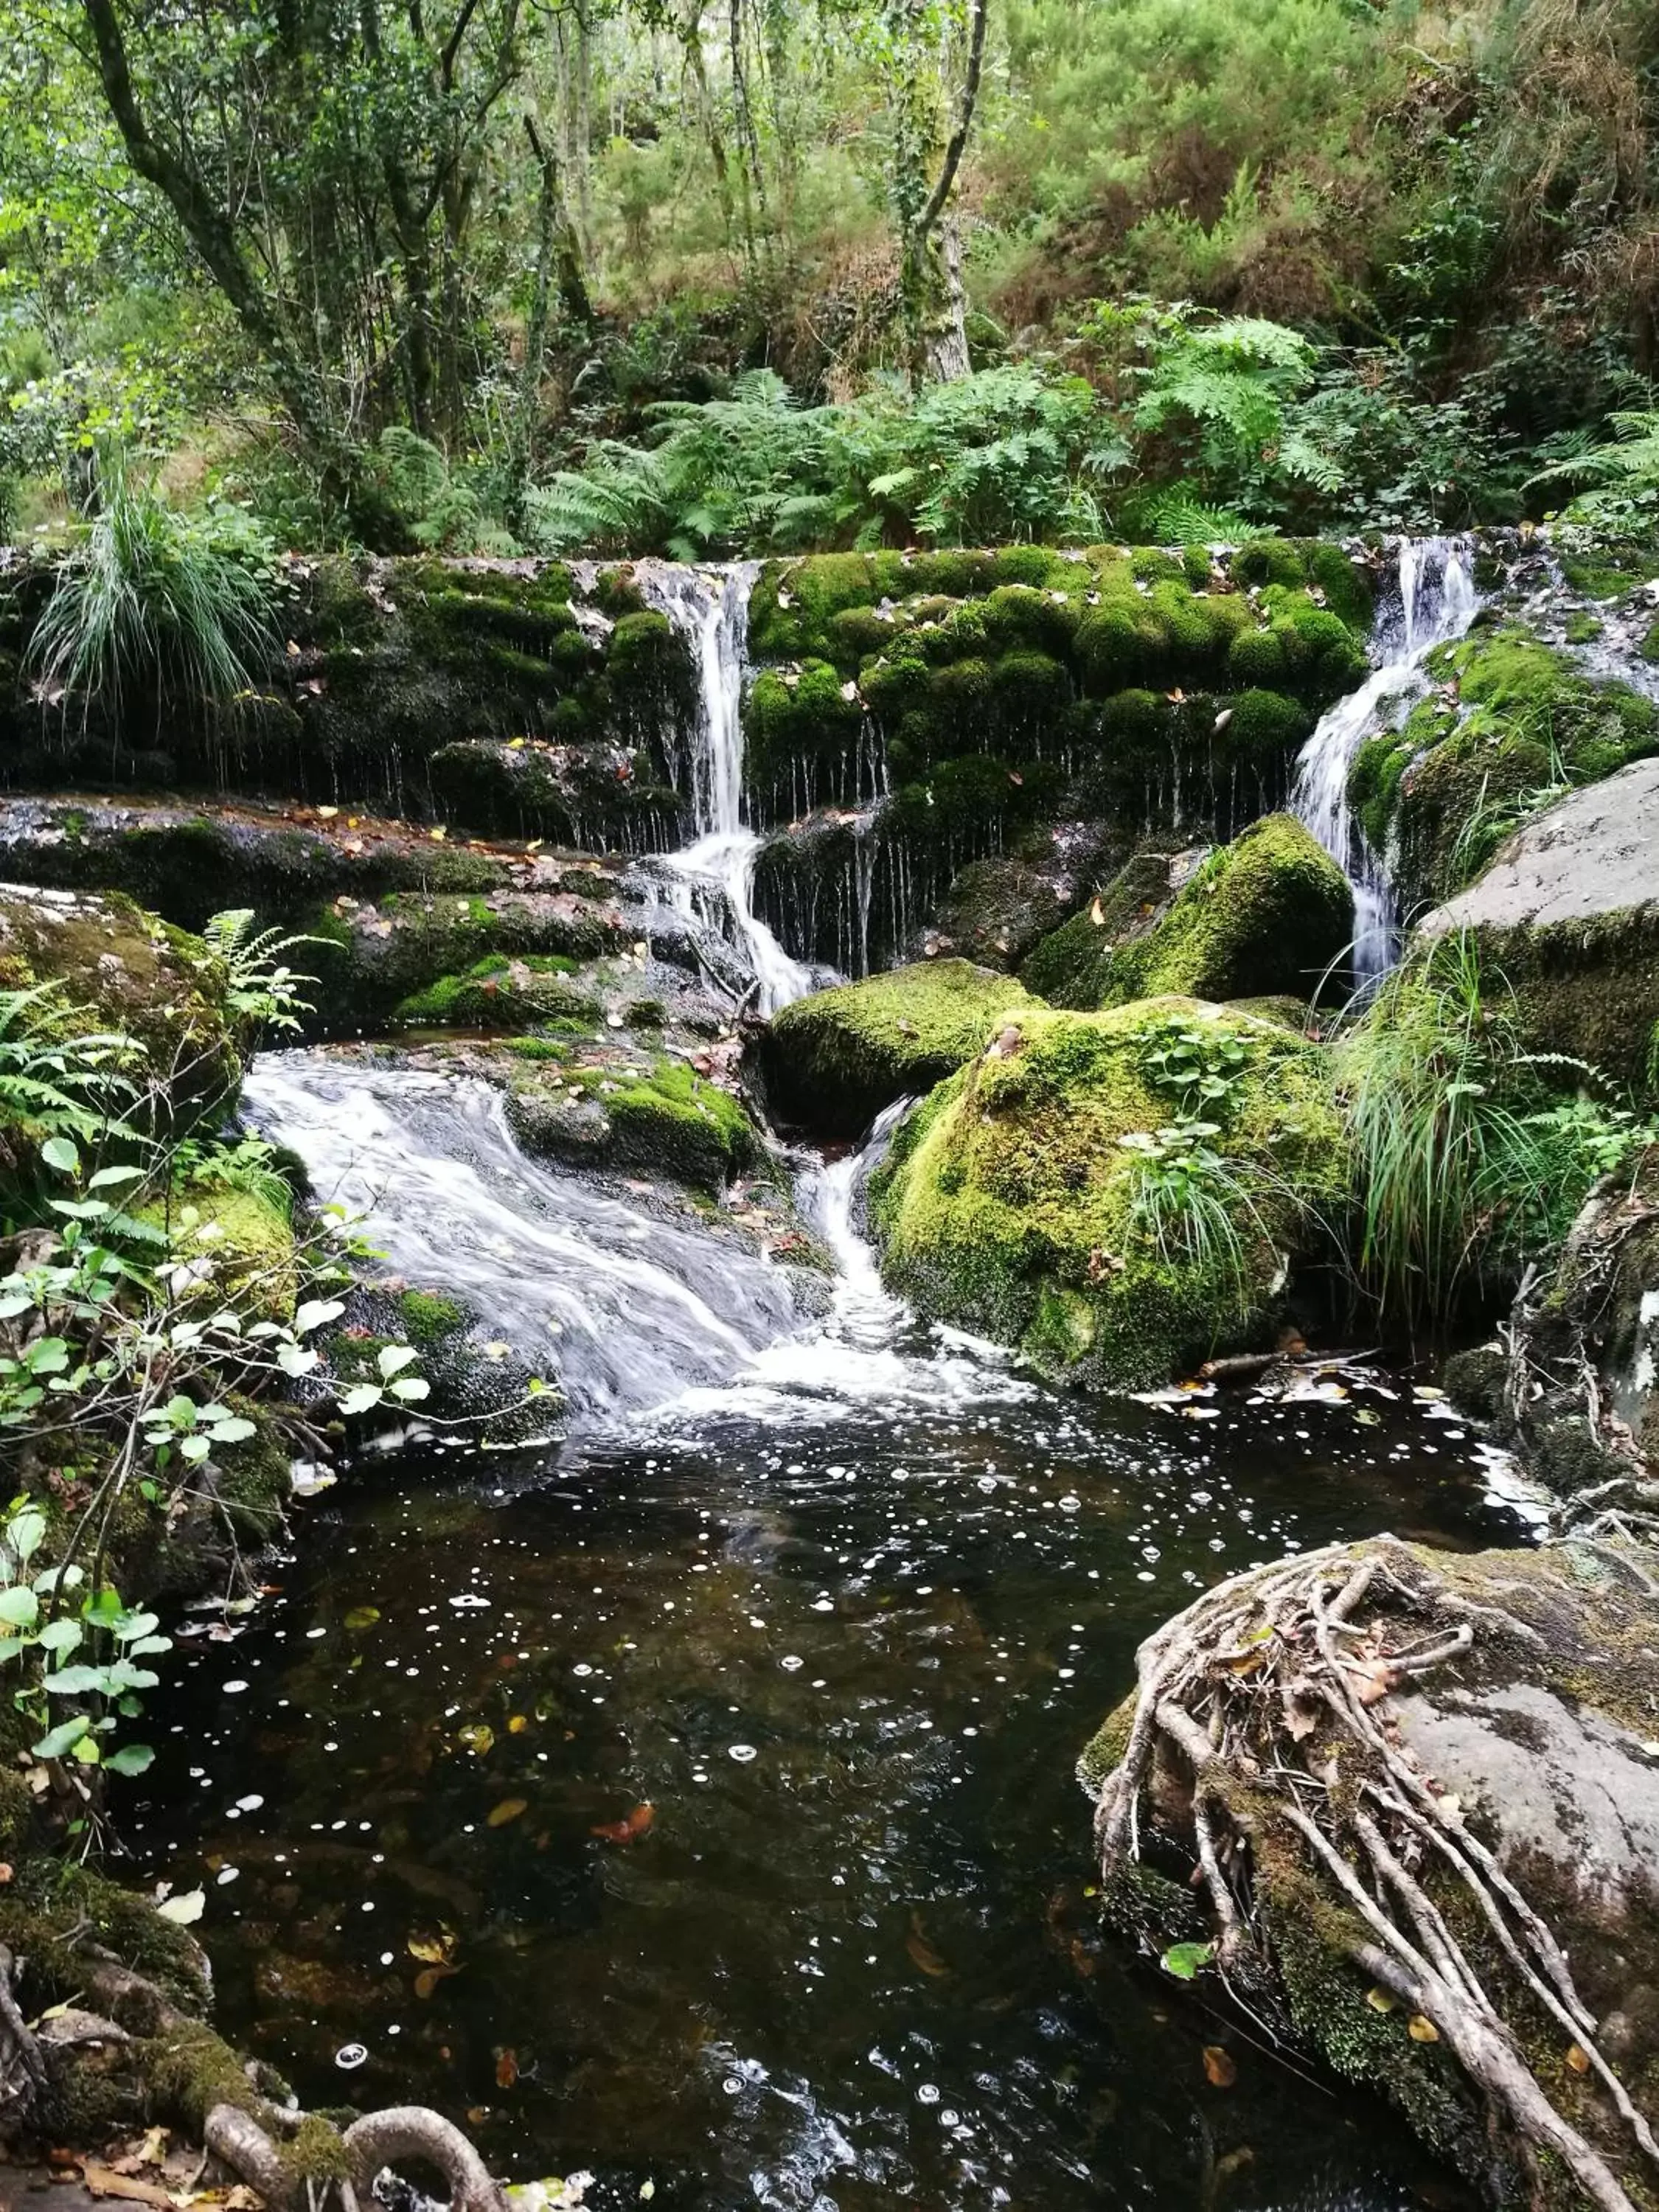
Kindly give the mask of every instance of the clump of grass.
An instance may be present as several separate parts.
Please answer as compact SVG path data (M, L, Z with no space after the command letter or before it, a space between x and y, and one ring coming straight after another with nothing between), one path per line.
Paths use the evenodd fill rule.
M1653 1127L1595 1095L1595 1073L1582 1061L1526 1049L1512 991L1499 972L1484 969L1476 939L1468 931L1449 933L1387 979L1341 1048L1341 1079L1357 1150L1359 1181L1358 1273L1389 1316L1412 1328L1443 1322L1512 1279L1526 1262L1559 1243L1594 1182L1655 1137Z
M1257 1203L1259 1173L1254 1164L1230 1158L1214 1149L1207 1140L1219 1133L1216 1123L1188 1118L1152 1132L1129 1133L1118 1141L1138 1156L1127 1217L1129 1230L1152 1248L1166 1269L1193 1269L1219 1287L1226 1318L1248 1316L1258 1301L1250 1253L1269 1237Z
M268 657L276 640L268 579L198 522L175 511L134 470L118 448L108 447L100 455L98 484L77 544L59 570L53 592L29 642L29 665L43 696L52 699L80 698L83 719L94 702L114 717L134 690L161 702L225 705L251 687L251 670Z

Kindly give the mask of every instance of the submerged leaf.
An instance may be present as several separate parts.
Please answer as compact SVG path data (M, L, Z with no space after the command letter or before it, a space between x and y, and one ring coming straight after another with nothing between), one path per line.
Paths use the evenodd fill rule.
M487 1825L493 1828L502 1826L520 1817L527 1808L527 1801L522 1798L510 1797L501 1801L492 1808L487 1816Z

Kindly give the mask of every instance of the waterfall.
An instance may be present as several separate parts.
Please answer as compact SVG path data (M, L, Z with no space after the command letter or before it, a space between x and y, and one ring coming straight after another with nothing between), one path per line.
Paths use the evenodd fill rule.
M1392 723L1429 688L1421 665L1433 647L1464 635L1480 607L1473 577L1474 542L1465 538L1401 538L1398 543L1396 589L1380 604L1371 647L1375 667L1364 684L1326 712L1298 758L1291 793L1291 809L1345 871L1353 889L1356 918L1352 965L1361 985L1373 981L1394 963L1397 932L1392 895L1382 860L1370 850L1351 815L1346 792L1350 770L1360 745Z
M693 843L668 859L678 878L681 911L708 924L711 908L723 906L757 983L757 1011L768 1015L810 992L816 981L811 969L793 960L752 907L757 836L742 820L743 762L742 707L749 597L761 564L743 562L708 568L642 560L635 567L635 580L647 603L664 614L688 643L696 675L699 697L690 794L696 833Z

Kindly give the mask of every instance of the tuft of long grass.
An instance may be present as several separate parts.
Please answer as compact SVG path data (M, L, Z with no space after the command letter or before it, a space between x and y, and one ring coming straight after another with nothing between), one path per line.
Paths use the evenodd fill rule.
M1360 1230L1358 1271L1389 1316L1412 1328L1444 1322L1472 1298L1480 1298L1561 1236L1597 1174L1638 1137L1632 1121L1585 1098L1569 1111L1550 1100L1566 1085L1577 1089L1592 1073L1583 1063L1525 1049L1512 992L1500 973L1485 972L1474 934L1462 930L1437 939L1421 957L1389 976L1340 1048L1340 1070L1358 1162Z
M1218 1319L1248 1316L1256 1301L1251 1253L1269 1236L1258 1204L1261 1176L1254 1165L1218 1152L1206 1140L1218 1133L1216 1124L1188 1120L1119 1140L1139 1155L1128 1207L1128 1227L1155 1251L1161 1264L1170 1270L1193 1271L1222 1288L1224 1304Z
M101 457L98 488L76 547L65 561L30 643L30 668L46 691L82 700L83 715L94 702L114 716L133 690L161 700L224 705L250 687L250 670L268 656L276 639L267 583L234 553L214 543L199 526L168 506L114 448Z

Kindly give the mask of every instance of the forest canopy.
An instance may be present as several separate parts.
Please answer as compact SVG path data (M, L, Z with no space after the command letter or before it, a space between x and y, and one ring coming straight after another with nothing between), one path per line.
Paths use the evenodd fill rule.
M1013 538L1182 538L1258 526L1416 528L1540 515L1596 484L1603 507L1644 520L1659 277L1659 22L1644 0L1487 0L1453 11L1381 0L0 0L0 535L51 534L82 507L112 443L156 473L169 498L260 542L495 552L656 548L691 554Z

